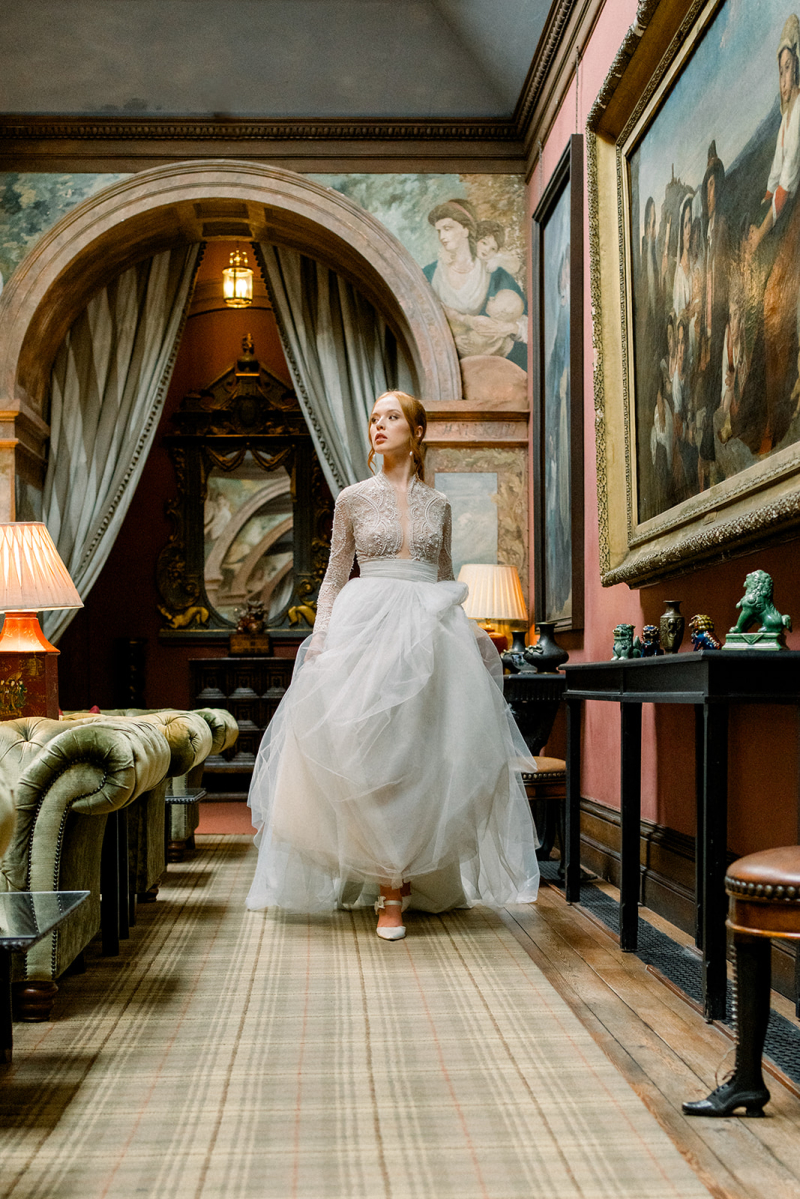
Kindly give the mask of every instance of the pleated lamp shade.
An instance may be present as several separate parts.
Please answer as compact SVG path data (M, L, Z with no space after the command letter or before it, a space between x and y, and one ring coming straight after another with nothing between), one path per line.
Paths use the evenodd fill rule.
M84 607L81 599L45 525L40 522L0 523L0 612L33 612Z
M517 621L527 622L528 616L517 568L509 565L465 564L460 569L458 579L469 586L469 595L463 606L468 617L478 620Z

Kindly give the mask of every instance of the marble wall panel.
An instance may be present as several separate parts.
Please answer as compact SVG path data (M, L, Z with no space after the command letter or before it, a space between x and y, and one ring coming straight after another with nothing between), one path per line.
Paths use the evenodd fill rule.
M447 494L447 474L475 473L496 476L497 536L497 563L515 565L519 572L525 598L528 603L528 511L527 454L523 448L510 449L471 447L430 448L426 458L426 477L430 480L436 479L436 488Z

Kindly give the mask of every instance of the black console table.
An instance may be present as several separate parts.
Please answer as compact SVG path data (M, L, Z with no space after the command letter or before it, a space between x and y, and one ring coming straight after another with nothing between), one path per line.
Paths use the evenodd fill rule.
M726 980L726 898L724 887L727 846L728 759L728 709L730 704L800 704L800 652L727 651L721 650L649 658L566 665L567 743L566 896L569 903L580 900L581 709L584 700L614 701L621 705L621 812L620 945L624 951L636 951L640 886L641 721L642 703L693 704L695 712L696 790L697 795L695 900L697 945L703 952L704 1015L708 1021L725 1016Z

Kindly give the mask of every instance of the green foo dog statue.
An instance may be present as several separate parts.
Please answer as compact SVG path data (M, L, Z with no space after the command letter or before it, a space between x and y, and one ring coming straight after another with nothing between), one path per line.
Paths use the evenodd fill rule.
M615 627L612 660L619 659L630 659L642 657L641 644L639 638L634 638L634 625L621 623Z
M752 649L771 651L782 649L784 631L793 629L790 616L780 614L773 601L773 582L771 576L761 569L746 575L744 597L735 605L741 611L737 624L730 629L723 646L723 650ZM747 632L756 621L759 626L754 632Z

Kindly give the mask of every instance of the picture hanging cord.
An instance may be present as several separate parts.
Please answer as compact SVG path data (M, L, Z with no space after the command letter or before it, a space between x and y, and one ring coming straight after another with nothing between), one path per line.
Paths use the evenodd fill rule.
M579 79L581 55L579 48L576 48L575 73L575 133L578 134L579 130Z
M543 192L543 145L541 139L537 139L539 171L539 187L540 187L538 199L540 202Z

